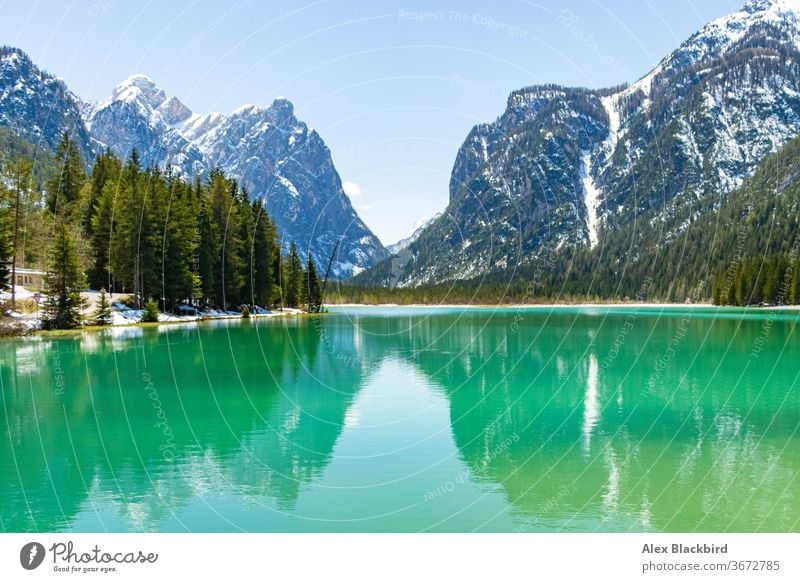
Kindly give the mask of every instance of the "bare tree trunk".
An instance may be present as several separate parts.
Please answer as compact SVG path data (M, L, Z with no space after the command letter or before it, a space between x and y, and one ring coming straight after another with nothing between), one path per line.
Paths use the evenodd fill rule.
M16 257L18 245L19 215L19 209L21 193L21 178L19 165L17 165L16 172L16 183L15 220L13 243L12 260L11 271L12 275L11 298L11 305L12 309L16 309L16 294L15 290L16 284Z

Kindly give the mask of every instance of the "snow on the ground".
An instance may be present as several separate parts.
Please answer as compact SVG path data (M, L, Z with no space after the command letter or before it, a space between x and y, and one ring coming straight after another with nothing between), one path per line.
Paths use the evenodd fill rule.
M129 295L113 294L107 294L108 300L111 307L111 326L128 326L141 322L144 310L123 307L121 301L127 299ZM189 323L207 319L240 319L241 315L235 312L227 312L219 310L212 310L198 315L176 315L168 313L159 313L158 322L169 323L184 322ZM87 300L87 306L83 311L83 317L89 322L94 316L100 294L98 291L85 291L80 294ZM17 312L9 312L8 315L16 319L21 323L33 328L39 328L41 324L37 313L24 314ZM270 317L301 314L303 310L292 308L284 308L266 313L251 313L250 318ZM24 300L34 297L34 292L20 286L15 286L17 300ZM0 292L0 299L6 300L10 298L10 291Z
M14 285L15 294L17 300L24 300L32 298L34 296L35 292L29 290L24 287L18 285ZM0 292L0 299L5 300L10 300L11 296L11 290L9 289L4 291Z

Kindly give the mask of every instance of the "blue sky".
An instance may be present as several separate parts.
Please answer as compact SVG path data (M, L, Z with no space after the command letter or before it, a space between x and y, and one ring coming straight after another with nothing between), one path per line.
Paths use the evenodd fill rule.
M73 91L85 99L103 99L122 78L142 72L198 113L231 111L245 103L268 105L277 95L292 99L298 116L320 132L330 149L357 211L385 244L408 234L416 222L447 206L449 173L459 146L474 124L492 120L502 113L510 90L543 82L598 87L636 80L706 21L738 9L745 0L569 0L427 1L298 0L211 2L125 2L118 0L78 0L55 2L0 2L0 42L23 48L42 67L65 80Z

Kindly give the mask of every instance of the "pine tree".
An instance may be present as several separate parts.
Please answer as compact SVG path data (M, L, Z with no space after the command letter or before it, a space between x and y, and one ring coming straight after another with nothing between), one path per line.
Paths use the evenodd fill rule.
M114 232L114 196L118 185L111 183L107 183L95 205L92 221L91 235L92 263L89 273L89 283L91 288L96 289L104 287L111 287L112 280L111 273L111 257L112 239Z
M286 271L284 297L284 302L287 307L296 307L299 305L303 279L304 274L301 260L295 243L291 242L289 256L286 262Z
M195 219L191 187L182 181L170 178L166 189L169 193L163 223L159 222L158 231L164 234L156 253L156 261L160 276L162 292L165 302L165 309L169 309L182 300L187 300L198 294L199 282L199 275L194 272L194 263L198 250L198 231Z
M249 196L246 189L241 189L236 199L237 211L239 218L239 237L241 241L241 278L242 284L240 292L240 301L249 304L256 304L254 283L255 269L255 220L253 216L253 209L249 202Z
M273 265L277 249L275 228L265 210L261 200L255 200L252 205L252 213L255 223L252 254L253 258L253 267L252 282L255 304L269 308L272 304L274 293Z
M158 321L159 313L158 303L151 297L145 302L142 316L140 321L144 323L152 323Z
M140 168L138 153L134 149L122 172L118 187L112 189L114 222L110 248L110 270L117 292L131 292L138 298L140 306L143 297L142 290L142 242L147 248L147 233L142 231L146 228L144 203L145 199L144 175Z
M81 222L85 233L90 239L94 234L94 218L105 192L106 183L115 184L119 179L119 175L121 171L121 165L118 159L108 148L103 154L97 156L91 172L91 177L82 193L81 214Z
M320 282L314 262L309 252L303 287L303 302L306 306L307 313L319 313L321 309L322 296Z
M221 298L216 295L217 281L220 276L219 266L221 251L221 245L218 232L210 208L210 202L207 190L201 187L198 181L195 191L195 197L198 206L197 215L197 226L199 238L199 247L197 251L196 264L197 274L200 280L201 298L210 304L219 304Z
M81 325L82 317L82 310L86 305L86 301L81 295L81 291L86 288L86 280L81 267L74 242L63 222L57 226L50 267L45 279L45 288L46 298L43 309L42 324L45 329L71 329Z
M111 306L106 292L104 288L102 288L97 303L92 324L96 326L107 326L111 324L113 319L112 318Z
M109 149L98 157L92 170L90 181L84 189L85 199L82 204L84 230L90 242L91 254L91 266L88 273L90 287L96 289L104 287L112 288L111 263L111 245L114 229L116 201L119 193L122 165ZM121 203L118 208L124 211Z
M11 285L11 263L13 252L12 235L13 217L9 208L9 203L13 195L5 187L4 181L0 181L0 290L5 290Z
M57 171L47 182L47 208L53 214L67 215L73 210L74 204L79 198L82 187L85 181L85 173L83 163L76 143L66 130L56 148L56 157Z
M151 168L144 174L145 180L145 188L137 225L136 252L136 261L135 265L138 276L138 288L135 292L140 297L163 297L163 286L165 275L162 270L163 244L166 231L166 220L168 215L169 201L169 187L161 171L156 168Z
M219 267L214 287L215 302L227 310L229 306L234 306L241 302L241 291L244 284L244 250L241 235L241 220L237 199L238 186L235 181L226 179L221 171L214 171L209 178L209 204L220 242Z
M274 304L278 304L282 310L285 303L286 279L286 262L282 253L283 243L278 239L276 234L275 242L276 246L274 253L272 265L272 273L273 289L272 296Z

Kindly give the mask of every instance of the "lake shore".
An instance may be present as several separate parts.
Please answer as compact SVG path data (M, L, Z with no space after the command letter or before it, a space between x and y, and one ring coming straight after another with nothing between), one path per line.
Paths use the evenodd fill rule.
M105 326L86 325L72 329L45 330L40 328L40 319L28 316L5 318L8 325L17 324L16 328L6 333L0 333L0 338L16 339L21 337L40 336L51 336L68 335L78 333L130 328L157 328L163 326L173 326L221 321L260 319L269 319L279 317L294 316L305 313L301 310L289 308L264 314L250 314L249 318L238 315L200 316L178 316L161 313L158 322L147 322L124 320L116 318L112 324Z
M411 308L444 309L506 309L529 310L566 309L572 308L589 309L643 309L686 310L715 309L723 312L730 309L742 309L756 312L769 311L800 311L800 305L768 306L717 306L710 303L660 303L650 302L644 303L628 302L594 303L549 303L527 304L424 304L420 303L406 304L368 304L350 303L326 304L325 308L366 309L373 308L390 309ZM29 316L12 318L17 323L23 324L27 327L19 333L0 334L0 337L14 338L35 335L54 335L132 327L158 327L163 325L190 324L227 320L245 320L241 315L199 316L178 316L162 314L159 321L146 323L135 321L115 319L114 323L108 326L86 326L69 330L43 330L38 327L39 319ZM274 311L268 314L251 314L249 319L265 319L303 314L302 310L285 308L280 311Z
M515 309L542 309L565 308L617 308L622 309L635 307L639 308L656 309L660 308L669 309L727 309L734 308L739 309L768 310L800 310L800 305L768 306L748 306L744 307L730 306L719 306L709 303L661 303L649 302L645 303L631 302L595 303L566 303L508 304L424 304L420 303L402 304L389 303L385 304L367 304L349 303L329 304L325 307L334 308L397 308L405 307L434 308L461 308L466 309L477 308L481 309L492 308Z

